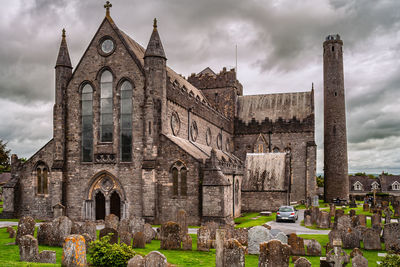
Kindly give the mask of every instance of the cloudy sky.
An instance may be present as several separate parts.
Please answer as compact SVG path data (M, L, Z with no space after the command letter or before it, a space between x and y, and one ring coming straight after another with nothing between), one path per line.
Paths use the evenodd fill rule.
M318 172L322 172L323 152L323 114L322 43L328 34L339 33L344 41L344 57L349 159L349 172L364 171L378 174L383 170L400 174L400 1L396 0L336 0L306 0L302 1L282 0L271 1L263 0L160 0L156 1L114 0L111 15L118 26L145 47L151 34L153 17L158 17L159 29L170 67L186 76L210 66L214 71L235 66L235 46L238 46L238 77L244 87L244 94L260 94L278 92L307 91L314 82L316 97L316 139L318 147ZM72 64L76 65L104 17L104 0L12 0L2 5L2 14L0 21L0 138L8 142L8 147L21 157L29 157L52 137L52 108L54 101L54 67L59 46L62 28L66 28Z

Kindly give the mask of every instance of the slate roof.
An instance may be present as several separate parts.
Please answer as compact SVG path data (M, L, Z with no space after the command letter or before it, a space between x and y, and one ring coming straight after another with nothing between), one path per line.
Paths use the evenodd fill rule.
M399 184L400 182L400 176L398 175L382 175L384 174L380 175L380 176L382 191L393 191L392 189L392 185L396 180ZM396 191L398 192L397 189Z
M285 120L289 120L295 117L301 121L305 119L309 116L314 113L313 91L308 92L283 93L273 94L256 95L238 96L238 105L237 109L238 113L238 117L242 122L249 123L254 118L257 122L262 122L266 117L270 120L275 121L281 118Z

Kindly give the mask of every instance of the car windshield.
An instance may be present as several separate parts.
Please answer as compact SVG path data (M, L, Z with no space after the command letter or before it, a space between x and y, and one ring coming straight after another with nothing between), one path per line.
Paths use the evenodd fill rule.
M290 207L280 207L279 210L281 212L290 212L294 210Z

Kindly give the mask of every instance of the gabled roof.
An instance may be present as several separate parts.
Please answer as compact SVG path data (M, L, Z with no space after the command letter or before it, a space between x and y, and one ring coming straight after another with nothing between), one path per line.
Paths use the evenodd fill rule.
M238 98L238 105L237 109L238 113L238 119L248 124L254 118L256 121L261 122L267 118L270 120L275 121L281 118L285 120L293 119L293 117L301 121L305 119L309 116L314 113L313 91L308 92L283 93L275 94L254 95L240 96Z
M206 68L197 74L197 75L201 76L200 75L210 74L208 75L216 76L216 74L210 67L206 67Z

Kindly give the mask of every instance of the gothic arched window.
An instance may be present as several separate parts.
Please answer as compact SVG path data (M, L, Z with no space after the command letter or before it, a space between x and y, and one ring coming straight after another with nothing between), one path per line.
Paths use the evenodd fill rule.
M92 162L93 158L93 91L92 87L87 83L82 89L81 100L81 106L82 114L81 112L82 134L82 139L81 143L82 149L81 154L82 152L82 162Z
M130 162L132 159L132 84L128 81L124 81L121 86L121 100L120 109L121 113L120 124L120 142L121 162Z
M185 165L180 161L176 161L178 162L174 163L171 169L173 188L173 195L176 196L187 196L187 169Z
M40 194L48 194L48 169L45 164L41 163L36 167L37 186L37 193Z
M100 84L101 90L100 115L100 138L101 142L112 142L113 138L113 91L112 89L113 77L110 71L107 70L102 73L101 78Z

